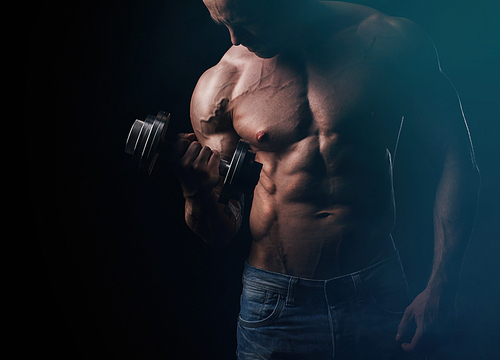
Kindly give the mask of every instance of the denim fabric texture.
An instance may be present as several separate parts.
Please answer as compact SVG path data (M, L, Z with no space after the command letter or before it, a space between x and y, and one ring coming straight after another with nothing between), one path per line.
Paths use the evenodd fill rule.
M239 360L256 359L282 359L293 360L298 359L319 360L323 359L376 360L396 360L409 358L395 341L397 327L405 309L411 301L405 276L397 252L387 259L360 271L326 280L305 279L267 271L253 267L247 263L243 275L243 286L237 330L237 355Z

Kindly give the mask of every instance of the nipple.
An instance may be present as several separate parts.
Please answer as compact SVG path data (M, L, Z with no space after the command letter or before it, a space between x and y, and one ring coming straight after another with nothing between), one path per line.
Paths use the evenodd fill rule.
M260 141L264 141L267 140L268 135L267 134L265 131L262 130L257 132L255 138L256 136L256 140L260 142Z

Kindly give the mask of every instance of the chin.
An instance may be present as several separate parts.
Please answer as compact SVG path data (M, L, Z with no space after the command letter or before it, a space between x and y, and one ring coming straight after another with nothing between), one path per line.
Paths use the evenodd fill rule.
M254 49L248 48L248 50L257 56L257 57L267 59L275 57L278 53L274 51L271 51L267 49Z
M260 58L267 59L268 59L272 58L278 55L276 54L268 54L256 53L254 54Z

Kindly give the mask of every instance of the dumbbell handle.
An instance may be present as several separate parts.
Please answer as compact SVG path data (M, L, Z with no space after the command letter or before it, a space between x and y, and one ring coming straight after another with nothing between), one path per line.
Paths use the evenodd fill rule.
M218 170L219 170L219 175L223 177L227 174L230 168L231 162L224 159L220 159L220 162ZM158 145L158 147L156 151L161 154L166 153L168 153L173 145L173 143L168 141L162 140Z
M163 151L170 144L164 141L170 118L170 114L160 111L156 117L149 115L145 121L140 120L136 120L132 126L127 139L125 149L126 153L132 155L132 161L138 165L139 170L144 169L150 174L153 168L159 153ZM221 159L219 166L219 174L224 177L224 181L219 200L222 204L227 204L230 198L235 198L241 192L253 190L259 179L262 165L254 160L256 155L249 151L249 144L241 139L238 143L231 162Z

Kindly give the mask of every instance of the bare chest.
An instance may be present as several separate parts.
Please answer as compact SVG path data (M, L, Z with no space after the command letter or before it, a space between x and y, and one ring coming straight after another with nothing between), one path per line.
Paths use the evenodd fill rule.
M298 143L306 139L320 147L331 149L340 142L347 144L363 144L368 147L389 144L394 133L393 128L397 128L392 119L397 116L390 106L386 82L380 72L368 65L361 63L329 68L309 67L302 64L283 64L276 60L258 62L243 73L234 89L231 104L231 112L234 128L238 134L258 150L277 152L285 152ZM310 141L313 137L316 141Z

